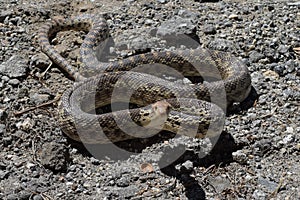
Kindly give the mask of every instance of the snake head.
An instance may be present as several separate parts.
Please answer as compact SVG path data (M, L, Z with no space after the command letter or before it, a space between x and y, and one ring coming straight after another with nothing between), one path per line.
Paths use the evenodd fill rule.
M169 114L172 107L170 103L169 104L166 100L162 100L151 104L150 109L149 109L145 112L149 114L145 114L144 112L142 119L143 117L142 123L141 125L148 128L161 129L163 128L164 124L167 119Z
M166 100L162 100L157 102L153 104L152 105L152 110L157 117L164 116L164 115L168 115L172 107L170 103L169 104Z
M162 129L166 120L167 120L169 114L172 107L170 103L169 103L165 100L161 100L151 105L151 109L152 113L151 118L151 122L147 125L150 127L156 128L160 128Z

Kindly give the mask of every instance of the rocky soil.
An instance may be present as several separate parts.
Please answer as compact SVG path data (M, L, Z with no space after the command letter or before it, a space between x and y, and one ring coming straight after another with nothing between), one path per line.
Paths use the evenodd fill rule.
M209 1L173 0L82 1L54 0L50 1L0 0L0 89L0 199L141 199L300 199L300 78L300 26L300 1L280 0L269 1L261 0L242 1L238 0ZM173 49L196 44L202 47L230 52L244 61L248 67L252 77L253 95L258 94L247 109L241 109L227 116L224 131L216 144L206 139L202 140L183 137L145 139L123 142L116 145L96 145L84 146L67 138L61 131L56 120L57 108L57 100L64 90L74 84L54 64L46 70L51 63L50 59L42 53L37 40L38 29L44 22L56 16L65 17L75 16L82 13L92 13L103 14L107 20L114 43L109 49L114 56L123 57L153 49ZM59 32L52 42L56 49L75 67L79 67L79 48L86 33L79 31ZM193 42L180 42L183 33L191 37Z

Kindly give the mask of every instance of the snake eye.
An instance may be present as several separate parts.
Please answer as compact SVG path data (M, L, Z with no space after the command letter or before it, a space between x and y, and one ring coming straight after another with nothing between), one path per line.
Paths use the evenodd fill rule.
M149 116L151 114L149 112L145 112L141 114L143 114L143 116Z

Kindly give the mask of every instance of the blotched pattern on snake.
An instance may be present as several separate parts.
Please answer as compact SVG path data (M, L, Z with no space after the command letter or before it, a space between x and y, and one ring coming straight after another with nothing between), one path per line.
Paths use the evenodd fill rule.
M38 39L42 49L55 63L73 79L77 81L72 88L67 90L61 98L59 106L58 119L61 128L66 135L75 140L87 143L103 143L116 142L134 138L148 137L158 130L167 130L183 135L200 138L216 136L222 132L226 107L234 102L241 102L248 96L251 86L251 79L247 67L238 59L229 53L199 48L191 50L155 52L141 54L109 63L98 62L95 51L99 44L109 37L108 25L104 19L96 15L82 15L69 19L53 19L42 26L38 34ZM58 54L49 42L49 38L54 37L57 32L71 29L88 31L80 50L81 59L84 65L80 71L75 70L62 56ZM183 84L178 81L172 82L161 77L171 72L171 76L176 75L188 77L201 77L205 81L200 84ZM96 114L96 110L111 103L113 112ZM129 102L136 105L136 108L126 109ZM153 66L156 62L165 66ZM123 109L117 110L118 106L122 105ZM125 108L120 102L125 102Z

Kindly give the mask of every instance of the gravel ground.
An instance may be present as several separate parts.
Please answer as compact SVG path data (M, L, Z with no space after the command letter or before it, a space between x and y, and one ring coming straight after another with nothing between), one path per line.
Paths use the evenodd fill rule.
M256 0L242 1L238 0L210 1L173 0L81 1L54 0L50 1L0 0L0 35L1 39L0 68L0 140L0 199L149 199L153 198L164 199L300 199L300 135L300 105L300 66L299 62L300 50L300 1L276 0L272 1ZM51 62L41 51L36 38L38 28L47 20L55 16L69 17L80 13L102 13L108 21L115 45L109 49L120 57L147 51L153 47L159 49L174 48L172 34L179 38L181 33L187 34L203 47L231 52L246 63L251 73L253 89L259 96L251 107L229 115L226 120L224 131L212 150L210 148L213 143L208 140L199 140L182 137L156 141L144 140L125 142L117 145L137 153L126 154L106 145L84 147L63 135L59 128L55 119L57 108L56 97L73 83L53 65L44 76L41 76ZM71 31L59 33L53 42L58 50L73 66L79 66L78 57L78 49L86 33ZM86 149L93 151L94 157L87 153ZM208 156L202 157L206 152L210 152Z

